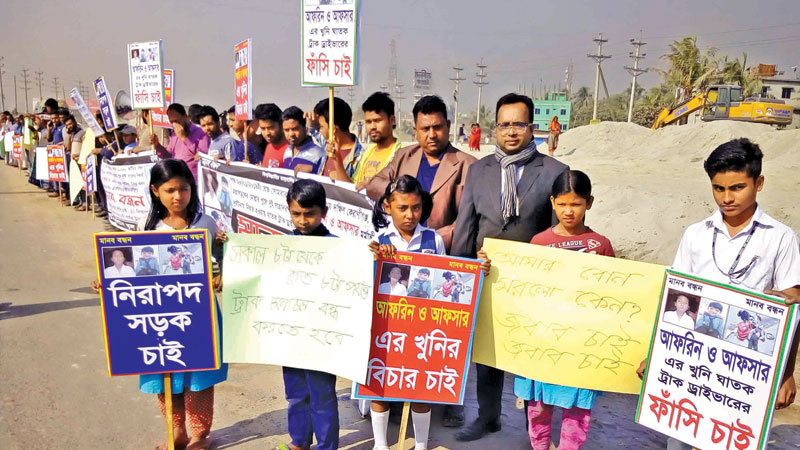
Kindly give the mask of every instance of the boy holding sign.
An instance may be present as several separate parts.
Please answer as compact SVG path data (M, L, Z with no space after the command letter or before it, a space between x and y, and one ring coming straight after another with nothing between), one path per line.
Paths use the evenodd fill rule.
M282 444L275 450L307 450L311 447L313 435L317 435L317 450L334 450L338 448L339 432L338 406L336 392L336 375L313 370L288 367L283 367L283 374L286 398L289 403L288 412L288 428L292 442L287 446ZM287 195L288 208L295 228L293 235L334 237L322 223L327 211L325 190L320 183L307 179L301 179L292 184Z
M712 216L687 228L682 239L672 269L694 274L709 280L783 297L788 304L795 303L800 292L800 251L796 234L790 228L767 215L757 204L756 195L764 187L764 177L761 173L763 154L758 146L743 137L718 146L705 162L704 167L710 179L714 198L719 208ZM793 404L797 388L793 375L798 346L798 333L796 333L776 403L776 410ZM667 448L674 449L682 448L679 442L670 438ZM643 377L647 361L643 361L637 371L638 376Z

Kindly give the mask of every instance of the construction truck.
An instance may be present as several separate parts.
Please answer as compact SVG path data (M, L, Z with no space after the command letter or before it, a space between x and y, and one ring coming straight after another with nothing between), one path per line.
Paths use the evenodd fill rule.
M722 120L732 120L772 124L782 126L790 124L792 120L792 107L785 104L783 100L760 98L743 98L742 87L733 85L711 85L703 92L684 102L672 108L665 109L660 113L652 126L654 130L670 124L677 123L698 110L702 110L701 119L705 121Z

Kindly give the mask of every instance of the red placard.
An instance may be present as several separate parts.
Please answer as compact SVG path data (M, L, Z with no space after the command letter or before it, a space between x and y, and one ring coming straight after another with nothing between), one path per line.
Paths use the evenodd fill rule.
M164 108L155 108L151 109L150 115L153 122L153 126L164 128L171 128L171 124L167 116L167 109L173 101L174 83L174 69L163 69L164 93Z
M48 174L49 180L55 182L68 182L65 158L64 147L60 145L47 146Z
M23 136L21 135L14 135L13 137L12 158L15 160L21 160L22 156Z
M237 44L234 49L235 55L235 120L248 120L252 119L252 110L251 99L252 95L251 76L251 40L248 39Z
M475 319L483 276L479 262L475 260L417 253L398 252L394 259L380 258L376 264L372 334L366 385L357 385L355 398L450 404L462 404L472 347Z

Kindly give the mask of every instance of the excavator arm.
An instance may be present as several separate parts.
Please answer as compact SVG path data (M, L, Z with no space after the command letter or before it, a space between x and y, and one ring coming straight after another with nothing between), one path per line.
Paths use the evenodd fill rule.
M692 113L703 108L706 102L706 93L701 93L673 108L669 108L662 110L652 126L653 131L657 129L675 122Z

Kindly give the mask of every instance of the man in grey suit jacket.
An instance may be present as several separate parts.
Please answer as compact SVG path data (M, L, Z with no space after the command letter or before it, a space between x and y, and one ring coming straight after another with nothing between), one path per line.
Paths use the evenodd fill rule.
M458 212L450 255L475 258L486 237L523 242L529 242L535 234L545 230L555 222L549 197L553 184L558 175L568 170L567 166L550 157L536 151L532 133L533 103L529 97L511 93L501 97L497 102L495 131L497 143L495 154L485 157L472 165L468 173ZM504 371L477 363L477 395L479 407L478 418L455 436L458 440L469 441L478 439L488 432L499 431Z

